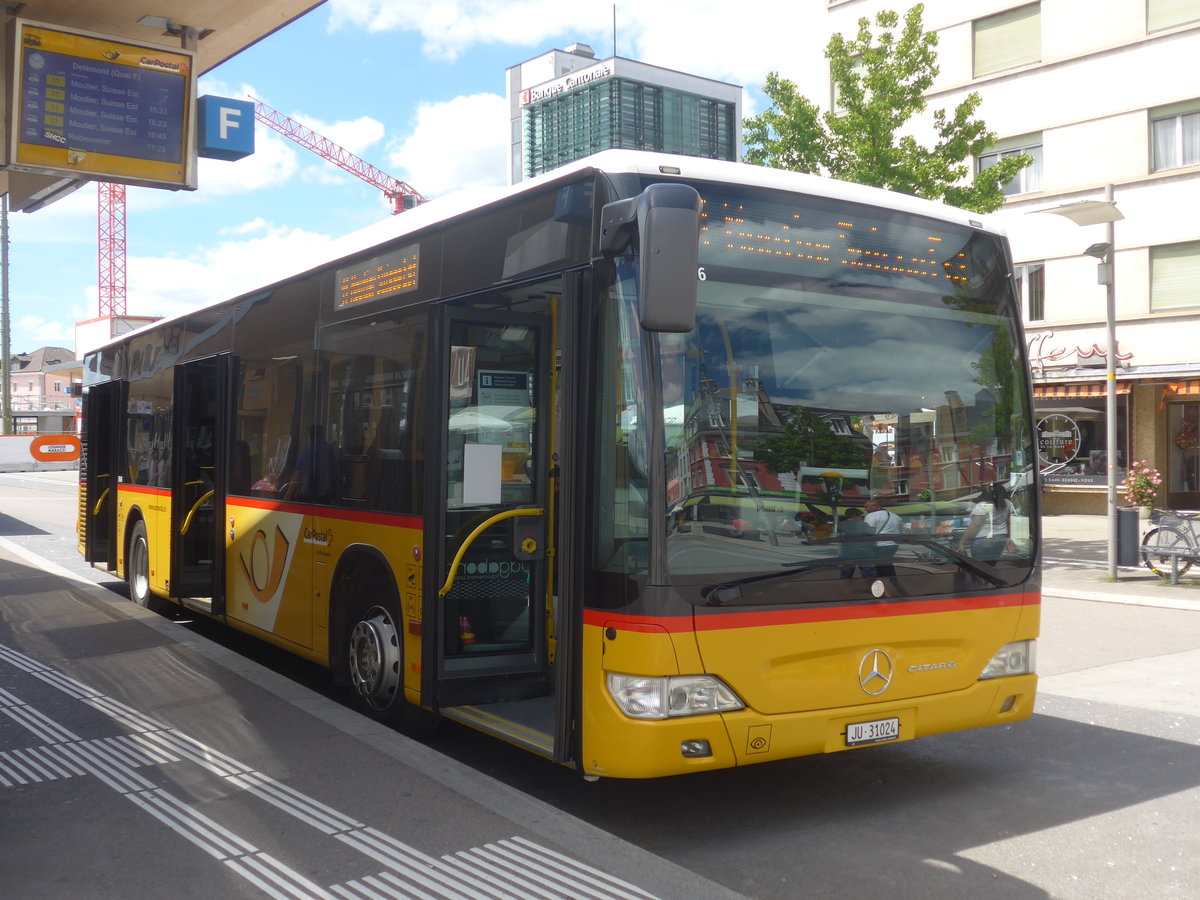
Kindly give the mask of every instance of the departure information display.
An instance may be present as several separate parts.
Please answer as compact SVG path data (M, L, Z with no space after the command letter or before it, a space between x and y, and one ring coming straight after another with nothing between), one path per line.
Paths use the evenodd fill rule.
M193 86L193 58L187 53L127 44L100 37L22 22L19 34L17 118L12 127L15 143L12 159L19 165L112 177L116 180L161 182L185 186L192 166L189 133Z
M360 303L375 301L416 289L418 282L419 245L413 244L372 258L357 265L340 269L336 273L336 308L341 309Z

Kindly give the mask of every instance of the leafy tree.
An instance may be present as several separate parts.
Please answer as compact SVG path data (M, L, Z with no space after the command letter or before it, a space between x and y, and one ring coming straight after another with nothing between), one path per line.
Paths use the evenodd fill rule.
M859 20L856 38L833 35L826 48L838 110L822 113L815 103L802 96L794 83L771 72L763 90L773 104L760 115L745 120L745 162L832 177L906 193L980 212L991 212L1004 205L1003 187L1033 159L1024 154L1009 155L967 181L974 158L995 144L997 137L975 115L982 98L973 91L950 113L941 108L931 113L936 140L932 147L921 146L911 135L901 133L909 121L928 109L924 95L940 71L936 63L937 34L923 31L923 3L906 12L902 29L897 12L884 10L875 15L876 36L867 17Z
M754 458L763 462L773 473L794 472L802 465L826 468L858 468L866 465L870 452L850 438L836 433L828 423L803 407L797 406L792 409L792 414L780 434L763 437L755 446Z

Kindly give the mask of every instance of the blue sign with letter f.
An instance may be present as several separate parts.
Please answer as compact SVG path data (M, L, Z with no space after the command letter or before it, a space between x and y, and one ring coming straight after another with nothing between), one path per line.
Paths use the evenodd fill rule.
M198 155L202 157L229 160L237 160L254 153L254 135L255 125L254 106L252 102L205 95L197 99L198 145Z

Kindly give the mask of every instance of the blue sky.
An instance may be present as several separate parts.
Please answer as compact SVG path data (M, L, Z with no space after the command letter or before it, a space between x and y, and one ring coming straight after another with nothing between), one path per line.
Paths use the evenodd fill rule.
M433 199L463 187L504 184L508 123L504 92L506 67L577 41L590 44L601 59L612 54L613 3L588 0L331 0L201 78L198 93L240 98L252 95L321 133ZM301 269L333 239L388 217L390 208L380 192L260 125L254 156L234 163L202 159L195 193L130 187L127 199L127 312L131 315L170 315L211 303ZM769 69L787 70L787 59L804 50L797 38L807 31L797 21L807 0L760 0L752 16L731 17L729 4L715 0L641 0L616 6L618 55L745 86L743 113L752 114L762 99L758 91ZM42 211L10 214L10 304L12 352L27 352L48 344L74 348L74 323L97 316L97 190L91 184Z

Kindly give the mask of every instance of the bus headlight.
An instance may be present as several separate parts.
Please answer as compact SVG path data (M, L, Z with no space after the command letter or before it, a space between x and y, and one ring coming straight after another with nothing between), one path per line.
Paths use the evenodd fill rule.
M609 673L607 677L610 694L624 713L633 718L654 719L705 714L741 709L745 706L729 687L716 677L707 675L652 677Z
M980 675L980 680L1017 675L1034 674L1036 670L1036 640L1026 640L1007 644L1000 649L990 661Z

